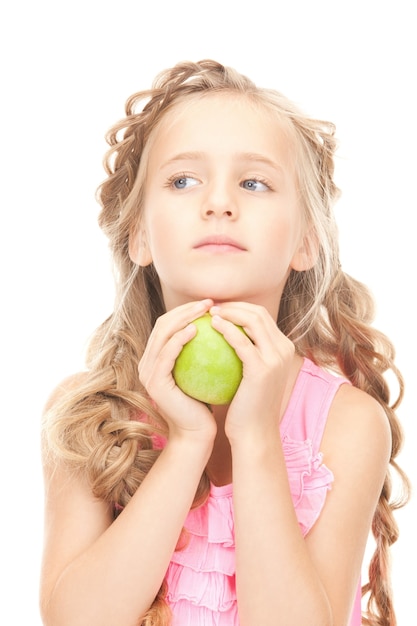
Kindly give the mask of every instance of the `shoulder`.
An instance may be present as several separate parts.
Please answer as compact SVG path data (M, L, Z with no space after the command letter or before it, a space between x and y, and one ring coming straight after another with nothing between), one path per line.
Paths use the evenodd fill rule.
M354 438L368 434L382 440L390 440L390 427L388 418L386 412L380 402L365 392L349 384L342 384L335 395L332 405L329 412L329 426L338 429L352 433Z
M344 383L338 390L331 405L323 438L323 451L333 466L340 469L345 466L354 467L359 471L363 470L372 473L375 479L379 476L384 477L390 458L392 441L390 424L386 413L383 407L377 400L358 388Z

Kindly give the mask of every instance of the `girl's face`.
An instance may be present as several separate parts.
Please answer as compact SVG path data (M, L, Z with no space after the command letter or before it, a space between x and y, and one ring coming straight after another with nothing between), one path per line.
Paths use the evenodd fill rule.
M217 302L228 301L247 301L265 306L276 319L282 290L291 268L302 270L312 266L296 184L290 141L286 136L282 126L268 111L256 107L244 98L213 94L169 111L160 125L150 152L146 178L143 219L137 233L130 242L130 255L135 262L144 266L152 262L159 276L167 310L189 301L210 298Z

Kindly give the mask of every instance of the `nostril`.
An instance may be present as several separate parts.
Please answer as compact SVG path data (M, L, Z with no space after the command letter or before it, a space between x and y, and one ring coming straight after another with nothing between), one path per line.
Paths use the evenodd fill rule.
M234 210L219 207L218 209L216 208L206 208L204 211L204 215L207 217L216 216L217 214L220 218L222 216L233 217L234 215Z

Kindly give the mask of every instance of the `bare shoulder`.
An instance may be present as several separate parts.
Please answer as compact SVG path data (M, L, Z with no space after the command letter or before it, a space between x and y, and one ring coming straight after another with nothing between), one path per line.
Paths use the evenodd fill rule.
M361 390L350 385L345 384L340 387L335 397L330 410L322 444L323 451L328 462L334 467L336 472L346 472L356 474L357 478L363 472L377 483L381 483L386 473L390 457L392 441L390 424L386 413L382 405L373 397Z
M330 410L326 430L328 435L335 434L342 437L349 444L359 444L362 440L367 448L374 446L389 449L391 445L391 430L387 415L382 405L374 398L365 392L351 385L345 384L340 387L335 397Z

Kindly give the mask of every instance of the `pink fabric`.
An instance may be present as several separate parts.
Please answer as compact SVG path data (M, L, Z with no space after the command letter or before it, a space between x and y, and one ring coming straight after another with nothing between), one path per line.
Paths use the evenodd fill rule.
M201 507L191 510L185 521L187 540L185 547L175 552L167 572L168 594L167 599L173 614L172 626L239 626L236 597L235 580L234 528L232 496L232 484L219 487L212 485L208 500ZM299 525L304 537L309 532L319 516L334 478L331 470L324 465L319 448L331 403L338 388L347 381L326 372L305 358L280 427L281 435L292 497ZM359 585L350 626L360 626L361 618ZM163 445L160 440L154 443L159 447Z

